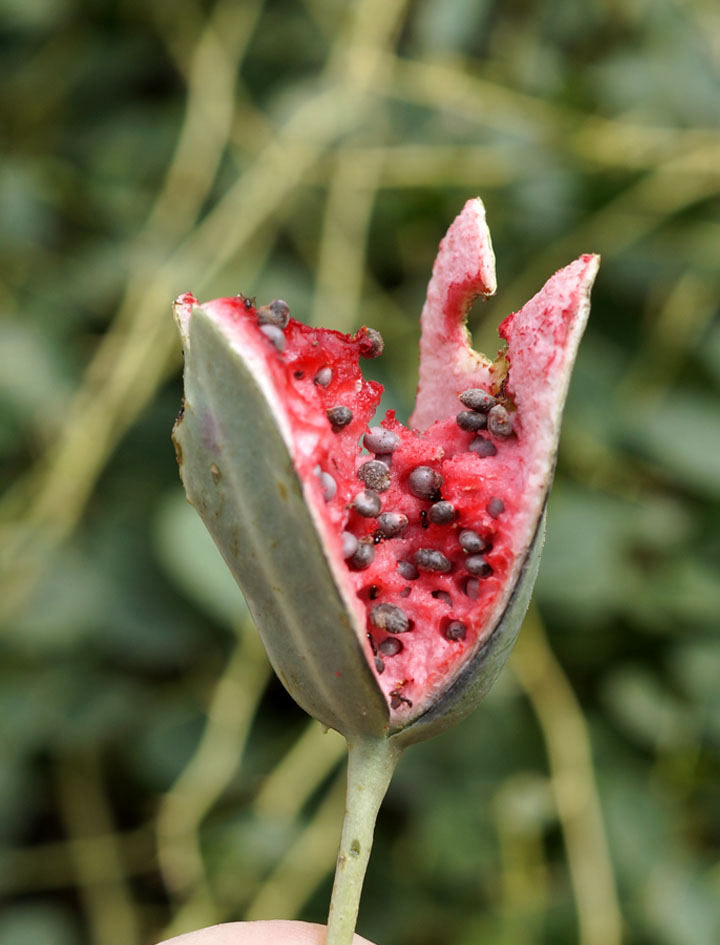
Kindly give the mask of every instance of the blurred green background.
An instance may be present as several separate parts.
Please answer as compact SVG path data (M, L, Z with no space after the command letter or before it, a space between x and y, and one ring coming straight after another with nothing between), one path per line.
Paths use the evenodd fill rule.
M342 743L308 722L270 674L238 592L182 494L169 434L180 400L180 353L170 317L170 301L187 289L204 298L237 293L289 300L296 318L348 331L365 322L383 330L387 354L369 369L386 384L387 402L407 418L415 388L418 317L437 242L469 195L485 199L498 260L500 294L472 321L478 346L494 353L498 322L580 252L600 252L603 263L568 407L536 602L509 667L483 707L452 733L411 751L402 762L381 816L358 929L381 945L708 945L720 942L720 13L715 0L356 0L3 0L0 67L3 155L0 167L0 452L2 456L0 638L0 938L3 945L146 945L172 933L232 918L297 917L324 922L342 810Z

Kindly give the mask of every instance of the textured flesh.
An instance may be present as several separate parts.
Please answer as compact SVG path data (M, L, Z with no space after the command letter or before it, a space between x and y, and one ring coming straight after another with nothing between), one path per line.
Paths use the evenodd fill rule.
M342 559L342 532L372 540L378 527L377 519L360 516L352 507L352 498L366 487L356 474L361 464L375 458L362 448L362 438L379 404L383 388L361 378L359 340L333 331L311 328L291 319L284 331L285 345L281 353L259 329L255 306L242 296L210 302L203 307L225 326L245 358L252 359L275 409L334 573L353 613L358 635L397 725L425 710L439 691L451 683L467 660L486 641L509 598L539 521L550 482L560 418L571 365L587 314L589 289L597 267L597 258L585 255L555 275L538 295L499 327L508 349L495 363L470 350L463 321L475 298L494 292L494 262L480 201L469 201L441 244L423 313L419 391L411 429L404 428L390 411L382 425L397 434L401 443L392 456L390 488L381 493L382 511L404 513L410 523L398 537L373 542L374 562L362 571ZM454 416L464 408L456 395L474 386L499 396L512 415L514 435L504 438L481 432L497 449L494 456L482 457L467 449L476 435L459 429ZM444 478L440 496L454 505L457 517L451 524L435 525L426 518L432 502L412 495L407 478L416 466L430 466ZM401 652L385 656L382 643L389 635L373 626L369 614L381 602L401 607L412 621L410 631L393 637L402 644ZM457 540L462 529L473 529L492 546L483 556L492 571L468 594L467 556ZM447 573L421 571L417 580L405 580L396 567L399 561L411 561L420 547L441 551L452 564ZM326 411L340 405L352 409L352 423L335 433ZM466 627L464 640L448 640L444 634L450 621L459 621ZM319 472L331 475L338 489L327 501ZM188 318L195 300L188 295L179 301ZM302 558L302 536L288 535Z

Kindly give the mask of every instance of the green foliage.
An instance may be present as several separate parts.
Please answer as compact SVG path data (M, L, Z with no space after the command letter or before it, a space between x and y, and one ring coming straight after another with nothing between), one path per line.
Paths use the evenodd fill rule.
M419 312L437 241L468 195L484 197L498 260L500 295L472 313L476 343L493 351L496 322L537 290L551 272L584 251L604 255L590 322L571 392L536 599L546 630L532 618L512 662L484 706L452 733L407 752L382 813L358 929L381 945L571 945L616 945L614 883L627 945L706 945L720 940L720 362L718 11L703 0L611 3L357 0L151 1L12 0L1 6L0 98L6 149L0 171L0 556L0 883L7 905L0 913L2 945L140 945L200 925L244 916L324 919L340 825L338 743L313 731L268 671L239 593L183 495L168 434L180 400L180 358L169 309L173 297L188 289L205 298L238 292L289 299L295 317L350 331L365 322L382 330L387 354L368 371L387 385L387 404L406 417L414 394Z

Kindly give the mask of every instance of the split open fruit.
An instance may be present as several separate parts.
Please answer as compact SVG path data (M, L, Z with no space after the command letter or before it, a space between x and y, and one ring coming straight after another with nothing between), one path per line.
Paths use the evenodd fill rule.
M474 300L495 291L494 260L482 202L470 199L441 242L423 311L417 403L408 429L390 411L380 425L370 426L382 395L381 385L363 379L359 360L382 354L382 338L367 327L350 336L290 319L288 304L278 300L262 306L242 295L199 305L191 294L179 297L175 309L186 358L184 407L174 432L181 472L190 501L197 508L245 594L273 665L288 690L310 714L344 734L396 739L402 745L427 737L466 714L488 689L508 655L528 603L543 540L544 508L553 473L561 416L572 366L589 309L589 294L599 258L586 254L555 274L533 299L499 326L506 345L493 361L471 350L464 320Z

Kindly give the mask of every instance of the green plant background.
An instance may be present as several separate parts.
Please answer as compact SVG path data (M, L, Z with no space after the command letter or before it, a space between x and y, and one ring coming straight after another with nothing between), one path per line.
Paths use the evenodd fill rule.
M340 739L311 725L270 675L239 595L183 495L168 434L180 401L180 354L170 318L171 299L187 289L204 298L239 292L290 300L295 317L348 331L365 322L383 330L388 353L369 367L387 388L387 403L407 417L414 392L419 312L437 241L469 195L484 196L498 260L499 297L472 315L477 346L494 351L496 322L537 290L550 273L584 251L604 255L592 315L570 396L536 604L511 663L483 708L452 733L407 753L382 813L358 929L381 945L620 945L667 945L711 945L720 941L720 258L720 8L711 0L414 0L3 0L0 93L4 149L0 171L0 450L2 462L0 721L0 941L5 945L147 945L168 934L231 918L294 917L324 921L343 803Z

